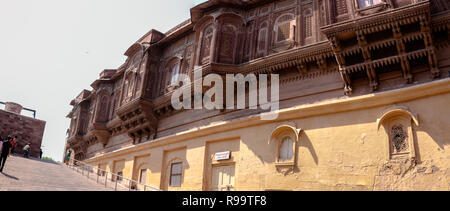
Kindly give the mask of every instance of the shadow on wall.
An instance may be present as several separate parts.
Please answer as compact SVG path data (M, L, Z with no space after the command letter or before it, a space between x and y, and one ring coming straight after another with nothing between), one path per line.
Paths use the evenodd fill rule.
M347 126L354 126L357 133L377 133L377 126L376 128L377 119L383 115L383 111L394 105L388 105L379 107L331 114L320 116L305 117L301 119L295 120L297 127L303 129L299 136L299 140L298 147L304 147L308 149L317 166L319 162L318 154L313 144L314 140L311 140L308 135L308 131L322 129L333 128L333 133L343 136L335 129ZM413 138L416 150L417 160L421 160L420 148L419 143L423 143L425 133L439 147L438 151L443 151L446 147L450 145L450 136L448 132L450 129L450 125L446 117L450 116L450 110L446 109L450 103L450 94L444 94L416 100L412 102L400 103L397 105L405 106L414 112L418 114L420 123L418 127L414 126ZM259 159L263 163L272 163L276 162L277 146L274 144L267 144L264 139L270 137L270 133L274 127L284 124L286 121L266 125L260 125L259 128L247 128L245 134L258 134L259 140L253 140L252 135L242 137L243 142ZM359 125L367 125L372 123L374 128L365 128L372 131L365 131L357 129ZM261 156L261 152L269 150L273 156ZM332 138L334 134L323 134L329 136L324 138ZM429 107L431 103L434 107Z
M299 147L303 147L307 148L313 158L316 165L318 165L319 161L319 159L315 150L313 146L311 141L308 136L304 131L301 131L299 138Z

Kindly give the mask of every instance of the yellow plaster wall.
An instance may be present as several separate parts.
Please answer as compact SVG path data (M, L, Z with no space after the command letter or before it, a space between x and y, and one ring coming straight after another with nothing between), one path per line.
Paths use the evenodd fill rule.
M358 101L350 105L348 111L315 115L289 119L284 117L280 121L270 122L262 122L252 125L222 130L221 132L192 135L180 135L137 146L133 149L111 153L88 160L93 165L125 159L124 177L132 177L135 157L145 154L150 154L141 161L148 163L147 183L163 190L209 190L211 185L211 166L218 163L212 159L215 152L232 151L232 159L227 161L235 164L235 190L407 190L450 190L450 94L448 90L449 84L445 83L442 87L444 91L432 94L425 94L396 102L378 102L366 106ZM389 141L384 129L378 130L377 119L381 117L386 109L393 106L404 106L418 115L420 125L413 125L417 164L409 167L400 175L389 173L386 143ZM269 138L274 129L283 124L292 124L301 130L295 153L296 163L293 172L280 172L275 165L277 148L276 142L269 142ZM177 158L183 162L183 177L181 188L169 187L170 162ZM305 112L304 108L297 111ZM412 91L405 90L398 93ZM396 98L391 96L391 100Z

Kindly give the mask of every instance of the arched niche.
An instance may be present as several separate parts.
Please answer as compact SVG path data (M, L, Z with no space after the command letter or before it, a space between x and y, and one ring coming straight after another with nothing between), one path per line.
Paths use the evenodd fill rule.
M277 171L285 175L294 172L295 167L297 163L298 145L299 137L301 130L296 127L295 124L283 124L276 127L271 133L269 140L269 144L276 147L275 160L275 164Z
M401 106L395 106L385 110L382 115L378 118L377 123L378 130L379 132L382 126L384 129L386 154L386 158L388 161L396 159L415 159L416 157L415 141L414 139L415 135L414 126L419 126L419 122L418 115L411 111L407 107Z

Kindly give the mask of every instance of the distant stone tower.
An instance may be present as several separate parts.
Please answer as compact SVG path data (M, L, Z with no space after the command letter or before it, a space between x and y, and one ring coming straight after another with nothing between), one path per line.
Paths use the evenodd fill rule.
M17 142L14 148L14 153L23 153L23 148L26 144L30 143L31 149L30 156L38 158L40 153L41 145L46 123L45 121L40 120L30 117L21 115L22 110L35 111L23 107L19 104L11 102L1 103L5 105L5 110L0 110L0 136L4 138L8 136L17 137Z
M6 111L20 115L23 109L23 107L19 104L11 102L6 102L5 105L5 111Z

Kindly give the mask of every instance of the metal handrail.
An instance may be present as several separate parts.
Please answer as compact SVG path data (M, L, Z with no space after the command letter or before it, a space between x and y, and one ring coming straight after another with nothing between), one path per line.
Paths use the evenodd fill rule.
M90 173L96 175L96 183L101 184L99 181L100 177L104 177L104 183L105 187L108 187L108 175L112 176L110 181L114 183L114 190L117 191L119 186L130 191L161 191L161 190L152 186L145 184L139 182L108 171L95 167L81 161L74 159L69 159L68 167L70 168L78 173L81 169L81 173L84 177L86 171L87 175L87 178L90 179ZM125 180L128 181L128 187L121 182ZM144 188L140 190L140 186Z

